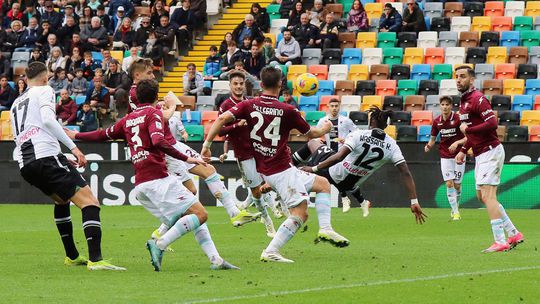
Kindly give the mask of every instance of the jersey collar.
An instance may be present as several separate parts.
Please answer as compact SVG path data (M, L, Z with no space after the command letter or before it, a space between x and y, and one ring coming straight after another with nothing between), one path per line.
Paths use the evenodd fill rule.
M279 99L277 97L263 94L263 95L260 96L262 102L272 103L273 102L279 102Z
M237 99L235 99L231 94L230 99L233 103L235 105L236 105L241 102L245 100L245 99L243 96L241 100Z

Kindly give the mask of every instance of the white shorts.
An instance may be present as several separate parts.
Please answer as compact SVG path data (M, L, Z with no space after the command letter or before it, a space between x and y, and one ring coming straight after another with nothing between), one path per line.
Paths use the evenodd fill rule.
M314 174L303 171L295 167L290 167L290 168L282 172L267 176L263 176L264 180L280 195L283 203L289 208L295 207L305 200L309 203L310 197L309 193L313 185L316 175Z
M165 223L169 226L173 225L189 208L197 202L197 198L179 182L177 178L170 175L164 178L150 181L140 184L135 187L136 195L136 199L153 215L159 219L161 223Z
M238 161L238 164L241 175L245 185L250 188L254 188L262 184L263 182L262 176L257 172L255 158L251 158L243 161Z
M475 166L475 177L476 189L479 190L481 185L487 185L498 186L500 183L500 178L505 158L505 152L502 144L499 144L498 146L488 151L481 154L475 158L476 163Z
M452 180L456 183L460 185L462 180L465 168L465 163L464 163L460 165L457 164L454 158L441 158L441 171L443 178L444 181L448 181Z
M168 155L165 155L166 164L169 174L177 177L181 182L185 182L191 179L189 172L192 168L196 166L195 164L190 164L177 159L172 157ZM180 152L190 157L202 159L199 153L198 153L193 149L185 144L178 141L173 147Z

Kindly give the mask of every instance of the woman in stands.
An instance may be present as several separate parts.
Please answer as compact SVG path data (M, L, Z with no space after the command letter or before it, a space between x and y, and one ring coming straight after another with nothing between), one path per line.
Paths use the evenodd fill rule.
M163 1L159 0L157 0L154 4L151 9L151 18L150 22L153 27L157 27L160 26L160 18L165 15L165 16L169 16L169 12L165 9L165 5Z
M80 48L78 47L74 47L71 55L67 60L65 66L66 70L69 74L68 76L71 80L74 74L75 69L76 69L80 68L83 61L83 59Z
M310 12L309 11L310 17L310 23L318 27L320 27L321 23L325 20L325 17L328 12L324 7L323 5L323 1L321 0L315 0L314 5Z
M270 27L270 19L268 14L265 8L262 8L259 3L253 3L251 7L250 14L254 16L255 20L255 23L261 30L262 31L266 33L269 31Z
M24 93L28 87L28 86L25 79L23 78L19 78L19 79L17 82L16 87L12 92L10 96L10 101L13 102L18 96L22 95L23 91Z
M66 65L66 60L63 56L61 48L57 46L56 46L51 49L51 51L49 57L46 62L46 65L50 74L55 73L59 68L64 69L65 69Z
M87 6L83 8L83 14L79 19L79 25L82 30L86 25L90 25L91 21L91 19L94 15L93 11L92 10L89 6Z
M56 96L60 96L60 91L67 89L69 83L66 77L66 74L64 69L59 67L55 70L54 75L49 81L48 84L54 89Z
M131 18L127 17L122 20L122 25L118 28L113 37L113 48L117 50L122 43L123 45L122 50L130 49L133 45L135 38L135 32L132 28L132 23Z
M231 32L227 32L224 37L224 39L221 43L219 51L219 53L222 57L228 50L228 44L233 40L233 36Z
M8 52L13 52L14 50L18 45L24 32L25 32L22 25L22 22L18 20L14 20L11 24L11 32L8 32L6 36L6 40L3 46L3 51Z
M353 3L347 19L347 30L350 32L355 32L355 33L368 31L369 25L367 14L362 4L359 0L355 0Z
M288 19L287 28L290 29L294 28L296 25L300 24L300 18L303 13L305 13L302 2L298 1L300 2L296 2L294 10L291 13Z

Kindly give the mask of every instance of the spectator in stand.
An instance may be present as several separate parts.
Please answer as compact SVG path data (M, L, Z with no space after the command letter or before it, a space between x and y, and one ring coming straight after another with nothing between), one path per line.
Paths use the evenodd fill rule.
M49 58L52 50L55 47L60 47L60 45L58 42L57 36L55 34L51 33L47 36L47 44L45 44L42 48L42 54L47 58Z
M99 0L89 0L87 4L93 11L97 11L99 7L101 4ZM84 0L79 0L78 5L81 8L83 8L86 3L86 1ZM79 14L79 13L76 9L76 13Z
M83 77L83 73L82 69L78 68L74 70L75 77L72 81L69 87L70 94L76 96L85 96L88 88L88 81Z
M100 68L100 64L96 62L93 60L91 52L87 51L86 51L83 56L84 60L81 64L81 68L83 72L84 77L88 80L92 79L95 75L94 71L98 68Z
M206 0L190 0L191 6L190 4L190 9L195 17L193 27L194 25L195 39L198 40L202 40L202 32L204 31L206 22L208 21L207 16L207 5Z
M325 18L325 22L321 23L319 38L321 42L323 49L330 48L334 48L339 47L338 34L338 23L334 21L334 17L333 13L328 13Z
M247 14L243 22L236 27L232 33L234 41L237 42L237 45L241 45L243 42L245 37L250 37L252 41L257 41L257 43L262 43L264 39L264 35L262 31L258 27L255 23L253 15Z
M56 72L60 69L64 70L66 66L66 60L62 53L62 51L60 47L56 46L54 47L53 47L48 58L45 63L48 69L49 75L51 75Z
M264 42L262 52L264 56L265 60L265 64L268 64L273 57L275 57L275 50L273 46L271 38L267 37L264 40Z
M36 10L35 6L31 5L30 5L26 7L26 11L23 12L23 16L22 20L23 26L28 26L31 18L36 18L38 22L38 26L41 19L41 14Z
M295 26L291 31L293 36L299 44L302 51L306 48L313 48L317 47L320 48L320 42L318 38L319 34L319 30L317 27L310 23L309 15L307 13L303 13L300 19L301 23ZM316 43L319 41L319 44Z
M210 53L209 57L206 59L204 67L203 72L204 79L208 79L209 80L218 78L220 76L221 72L220 68L221 58L218 53L218 50L216 46L211 46L209 51Z
M7 40L7 33L5 28L1 25L2 23L1 21L0 24L0 47L1 51L7 52L7 48L8 49L6 44Z
M11 23L12 22L16 20L17 20L22 22L23 14L21 10L20 5L18 2L13 2L11 10L8 11L6 16L3 19L4 23L4 27L9 27Z
M132 63L136 61L141 58L138 55L139 50L137 47L133 47L131 48L130 49L130 56L124 58L122 64L122 69L127 72L128 72L130 67Z
M98 124L95 113L92 109L89 102L85 102L82 107L81 111L78 115L76 123L80 128L81 133L82 132L88 132L97 130L98 126Z
M347 20L347 31L356 33L361 32L365 32L369 30L369 21L365 9L360 0L356 0L352 3L352 7L349 13Z
M288 66L295 64L301 64L301 52L299 43L295 39L292 35L290 30L287 29L283 31L283 39L279 43L277 48L275 52L276 56L272 58L270 64L273 66L280 64L284 64Z
M110 62L115 59L112 58L111 51L107 49L105 49L101 51L101 52L103 59L101 62L101 67L103 70L107 70L109 67Z
M250 37L244 37L243 43L242 44L240 48L241 52L242 50L243 57L248 57L251 50L252 41Z
M37 43L39 37L38 30L39 26L38 25L38 20L34 17L29 20L29 24L24 31L24 32L19 43L20 47L16 49L16 51L20 50L25 51L29 51L36 47L36 41Z
M42 20L48 20L49 23L52 29L56 29L60 28L62 23L63 17L61 13L55 11L54 9L53 2L48 0L44 3L45 8L45 12L42 15Z
M43 57L39 48L34 48L32 51L29 62L28 62L29 64L33 62L38 61L44 63L45 63L46 59L45 60L44 55Z
M220 79L227 79L226 75L225 74L230 71L234 69L234 65L236 61L241 61L243 55L241 51L237 48L236 43L234 40L229 42L228 49L227 53L222 56L221 63L221 70Z
M181 55L185 54L191 43L193 27L195 23L195 17L190 8L190 0L182 0L182 7L176 9L173 13L171 17L171 22L176 26L177 30L177 38L178 50Z
M86 27L86 26L91 24L91 20L94 15L93 11L92 10L89 6L87 6L83 8L83 14L80 16L79 21L79 25L81 29Z
M124 51L134 46L135 39L136 35L135 31L133 31L132 26L132 22L129 17L125 17L122 21L122 25L118 28L113 37L113 50L120 50Z
M7 59L4 55L4 54L0 52L0 75L9 75L11 71L11 67L10 60Z
M407 6L403 13L402 29L403 31L420 33L418 32L422 31L426 31L427 27L425 22L424 15L422 11L418 6L414 0L407 0Z
M63 19L62 24L62 26L65 26L67 23L69 17L71 17L74 19L74 23L78 25L79 21L79 17L74 13L74 9L72 5L70 4L69 4L65 6Z
M255 21L255 23L259 28L261 31L266 33L269 32L270 26L270 19L268 14L266 8L262 8L260 4L256 2L254 3L253 3L250 10L250 14L254 17Z
M21 21L16 20L12 22L11 23L11 31L7 32L5 44L4 42L4 51L9 52L13 52L15 48L17 48L18 47L22 37L25 32L23 28L22 23Z
M163 55L163 51L162 47L157 40L155 32L153 30L149 32L149 36L145 43L142 47L140 56L143 58L148 58L152 59L153 65L156 66L162 66Z
M155 32L159 43L163 48L163 54L167 54L172 51L175 35L175 31L173 25L170 24L168 15L164 15L160 17L159 25L156 27Z
M243 62L244 63L244 67L246 71L257 79L259 79L261 70L265 67L266 64L264 56L256 44L251 45L251 50L248 57L245 58Z
M399 13L390 3L386 3L384 7L383 13L380 18L379 31L382 32L400 32L402 25L402 17Z
M15 99L24 93L28 87L28 86L24 78L19 78L19 80L18 80L15 88L12 92L10 96L10 100L12 104L13 103Z
M46 19L44 22L43 20L40 27L38 27L38 39L36 43L37 46L41 48L46 44L47 44L47 39L49 34L54 32L50 29L50 25L48 21Z
M68 79L67 79L65 70L60 67L55 70L54 75L49 81L49 86L50 86L54 89L55 93L57 96L59 95L61 90L66 89L67 89L69 84Z
M116 15L117 10L121 7L123 7L125 11L125 16L131 16L134 12L134 7L130 0L110 0L109 3L109 15L112 16Z
M328 11L324 8L322 0L315 0L314 5L314 6L310 12L310 23L320 28L321 23L325 20L326 14L328 14Z
M282 91L283 101L283 102L292 106L298 109L298 105L296 101L291 94L290 90L289 89L285 89Z
M109 92L110 95L114 97L111 103L111 110L117 113L122 113L124 116L127 112L128 104L128 93L130 89L132 82L127 73L121 70L120 64L117 60L113 59L109 65L109 69L105 73L103 78L105 87Z
M228 50L228 45L230 41L233 41L233 38L232 33L228 32L227 32L224 37L223 41L221 43L219 51L219 53L222 57Z
M114 35L122 25L122 20L127 17L125 13L125 10L123 6L119 6L117 10L116 14L112 16L112 17L109 24L108 33Z
M291 30L297 25L301 24L301 15L306 12L305 11L302 2L301 3L300 1L295 3L294 9L291 13L288 19L287 27L290 31Z
M288 19L292 10L294 9L294 6L296 1L294 0L282 0L280 4L279 13L281 14L281 18L284 19Z
M83 57L82 56L83 52L77 47L76 47L72 49L71 54L66 61L66 70L68 74L68 79L72 81L75 76L75 71L80 68L83 61Z
M141 46L145 44L147 39L148 39L149 33L151 31L153 31L153 27L150 22L150 17L144 16L141 21L140 26L135 33L134 46Z
M90 25L88 25L82 30L80 35L82 40L84 44L84 49L92 51L100 51L106 47L108 42L107 30L102 26L100 22L101 22L99 17L93 17Z
M65 50L67 54L72 54L74 48L78 48L81 54L84 53L83 43L82 42L79 33L73 33L70 40L66 41L64 45L64 50Z
M162 16L166 16L169 17L169 12L165 9L165 5L163 1L161 0L156 0L153 5L151 9L151 24L154 28L160 26Z
M5 111L9 111L13 102L10 98L14 91L9 84L8 78L5 74L0 77L0 112Z
M73 34L79 33L80 31L78 23L77 24L75 20L72 16L68 16L66 20L66 24L57 31L56 34L60 44L63 46L70 42L72 38Z
M105 29L109 29L111 21L111 20L110 16L105 13L105 8L103 5L99 5L97 10L96 12L96 16L100 18L101 24Z
M60 99L56 106L56 112L58 120L61 121L63 126L70 125L75 125L76 123L78 107L74 100L71 97L66 89L62 89L60 92Z
M105 119L108 113L110 113L109 107L110 101L110 95L107 89L103 85L103 80L101 76L96 75L93 80L94 86L90 86L86 96L86 100L90 102L90 105L97 113L98 120L101 121Z
M202 74L196 70L196 67L194 63L189 63L187 66L187 72L183 76L183 81L184 95L189 96L197 96L202 95L204 86L204 78Z
M87 5L86 0L79 0L75 6L74 9L75 14L80 17L83 16L83 11L85 6ZM95 3L98 5L99 5L99 2L92 2ZM91 7L91 8L94 12L95 9ZM97 10L97 5L96 8Z

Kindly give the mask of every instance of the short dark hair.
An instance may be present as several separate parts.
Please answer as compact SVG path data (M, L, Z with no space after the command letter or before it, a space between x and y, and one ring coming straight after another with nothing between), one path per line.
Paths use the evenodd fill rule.
M272 39L270 37L266 37L263 42L268 42L272 43Z
M465 69L469 75L471 77L475 77L475 73L474 68L473 70L470 66L464 65L460 66L459 66L456 68L455 69L456 73L459 70Z
M217 47L214 45L212 45L209 50L212 51L218 51Z
M390 3L386 3L384 7L387 8L393 9L393 7Z
M441 102L446 101L451 104L453 103L453 98L450 96L444 95L446 96L441 96L439 99L439 103L443 103Z
M240 71L232 71L229 75L229 80L230 80L237 77L240 78L242 78L244 81L246 78L246 77L244 73Z
M159 89L159 85L157 81L153 79L146 79L139 82L138 83L136 88L136 92L137 100L141 103L150 103L150 104L157 100Z
M292 34L292 31L288 29L285 29L281 32L284 34L286 32L290 32L288 33Z
M331 103L340 103L341 101L339 99L335 98L331 98L329 101L329 105Z
M105 10L105 6L101 4L97 6L97 10Z
M47 67L44 63L37 61L30 63L26 69L25 70L26 75L29 80L31 80L42 74L47 72Z
M281 80L281 71L271 66L267 66L262 69L261 74L260 76L262 85L267 89L274 89L279 87Z
M4 79L8 79L8 76L6 75L0 75L0 80Z
M291 93L289 89L286 89L282 90L281 96L282 95L286 95L284 94L291 95Z
M196 69L196 65L193 63L188 63L187 65L187 69L188 68L192 67Z

